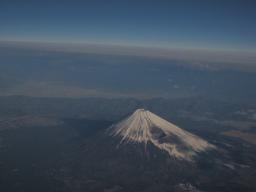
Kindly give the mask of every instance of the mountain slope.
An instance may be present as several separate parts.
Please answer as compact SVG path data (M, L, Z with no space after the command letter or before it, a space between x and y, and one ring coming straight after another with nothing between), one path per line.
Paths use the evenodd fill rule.
M199 152L206 151L206 150L215 148L215 147L199 137L184 130L167 121L147 110L141 109L137 109L132 115L120 122L116 124L111 126L110 131L110 135L115 136L121 136L121 143L126 142L145 143L143 144L151 143L158 148L167 152L171 156L181 159L189 160Z

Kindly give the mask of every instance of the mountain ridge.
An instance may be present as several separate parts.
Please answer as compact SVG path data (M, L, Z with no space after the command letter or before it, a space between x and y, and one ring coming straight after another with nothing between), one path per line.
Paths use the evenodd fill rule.
M151 112L147 110L143 109L137 109L134 113L125 119L116 124L112 125L109 130L109 135L115 137L119 136L121 139L120 143L144 143L145 147L149 142L155 146L159 149L168 153L171 157L173 156L179 159L190 160L200 152L203 152L215 148L215 146L209 143L203 139L189 132L184 130L162 118Z

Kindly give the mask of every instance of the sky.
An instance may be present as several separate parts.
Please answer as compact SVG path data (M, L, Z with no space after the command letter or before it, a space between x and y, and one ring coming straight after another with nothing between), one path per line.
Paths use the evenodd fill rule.
M58 1L39 1L35 0L31 1L25 1L0 0L0 41L32 41L55 42L90 43L127 45L135 45L148 47L179 48L198 48L221 49L250 50L256 50L256 1L252 0L156 0L110 0Z

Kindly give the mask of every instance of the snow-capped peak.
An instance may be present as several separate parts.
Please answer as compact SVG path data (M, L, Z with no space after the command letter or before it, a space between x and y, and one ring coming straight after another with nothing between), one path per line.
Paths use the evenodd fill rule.
M120 122L116 124L111 126L110 131L111 136L121 136L121 142L128 142L151 143L158 148L167 152L171 156L181 159L191 160L192 156L196 155L199 152L206 151L204 150L215 148L215 147L199 137L184 130L169 122L149 111L144 109L137 109L132 115Z

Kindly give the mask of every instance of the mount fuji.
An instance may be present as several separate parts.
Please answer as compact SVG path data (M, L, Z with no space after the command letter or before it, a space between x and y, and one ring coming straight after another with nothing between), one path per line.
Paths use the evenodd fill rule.
M186 131L169 122L166 120L147 110L141 109L137 109L132 115L123 120L118 123L111 126L108 131L110 135L116 137L120 137L121 139L120 143L144 143L145 147L149 142L159 149L167 152L171 157L175 157L179 159L190 160L200 152L213 149L216 147L209 143L200 137Z

